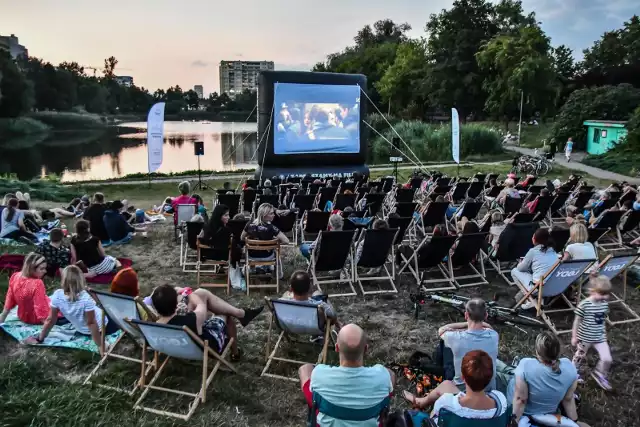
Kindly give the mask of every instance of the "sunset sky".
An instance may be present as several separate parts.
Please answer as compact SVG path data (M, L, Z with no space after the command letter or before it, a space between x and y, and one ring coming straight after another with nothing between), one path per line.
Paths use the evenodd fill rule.
M206 94L218 90L218 65L221 60L273 60L279 70L308 70L318 61L350 44L358 29L379 19L390 18L397 22L407 22L412 25L411 37L425 36L424 27L429 15L451 6L453 0L326 0L322 1L248 0L231 1L219 0L190 0L179 2L172 0L113 0L108 2L91 0L0 0L0 35L14 33L29 50L29 54L57 64L63 61L76 61L83 65L102 68L104 58L114 55L119 61L116 74L133 76L135 83L152 91L177 84L186 89L202 83ZM526 11L534 11L554 45L568 44L577 56L605 31L618 28L635 13L639 13L638 0L522 0Z

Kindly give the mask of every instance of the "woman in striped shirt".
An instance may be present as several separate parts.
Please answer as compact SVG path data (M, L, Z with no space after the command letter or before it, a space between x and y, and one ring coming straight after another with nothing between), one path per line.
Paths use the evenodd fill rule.
M590 296L581 302L576 309L572 333L572 346L578 347L572 361L580 374L580 368L585 362L589 349L593 347L598 352L600 360L591 375L603 390L611 390L608 378L608 372L612 362L611 352L607 341L605 321L609 311L608 300L611 289L611 284L607 276L591 277L589 289Z

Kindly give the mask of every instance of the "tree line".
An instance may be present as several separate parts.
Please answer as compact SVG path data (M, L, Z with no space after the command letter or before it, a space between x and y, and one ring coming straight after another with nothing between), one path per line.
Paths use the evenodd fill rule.
M619 29L605 33L594 45L584 51L584 60L576 62L571 49L564 45L554 46L537 21L534 13L525 14L520 1L504 0L495 3L484 0L456 0L451 8L431 15L425 26L426 37L413 40L406 35L411 26L405 23L399 24L388 19L379 21L358 31L352 45L339 52L329 55L325 61L315 65L314 71L361 73L368 77L369 95L382 110L405 118L420 119L448 113L452 107L457 108L462 119L494 119L508 122L518 118L521 98L524 102L523 117L554 117L574 91L597 86L628 84L640 88L640 19L635 15Z
M226 94L211 93L207 99L200 99L194 90L183 90L178 84L165 90L159 89L152 93L143 87L120 85L117 81L115 72L119 60L112 56L104 60L104 67L99 76L87 74L87 69L76 62L62 62L56 66L35 57L20 57L13 61L8 52L0 51L0 117L17 117L32 111L83 111L99 114L146 114L154 103L164 101L166 114L174 114L187 110L205 109L210 112L231 111L251 111L256 104L256 94L248 91L238 94L233 100Z

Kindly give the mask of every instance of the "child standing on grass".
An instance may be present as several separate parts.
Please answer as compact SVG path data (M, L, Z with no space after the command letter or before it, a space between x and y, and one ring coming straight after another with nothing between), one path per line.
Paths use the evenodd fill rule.
M590 278L590 284L589 288L590 296L581 302L576 309L572 333L572 346L578 347L572 361L579 372L586 359L589 349L593 347L598 353L600 359L595 369L591 374L600 387L607 391L612 389L607 378L612 359L606 335L606 327L605 323L609 310L608 300L611 289L611 284L607 276L601 276Z

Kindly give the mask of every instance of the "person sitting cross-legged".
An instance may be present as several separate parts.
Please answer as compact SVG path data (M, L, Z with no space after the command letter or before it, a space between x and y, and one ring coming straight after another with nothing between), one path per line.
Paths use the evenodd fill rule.
M341 326L334 308L326 299L326 296L317 291L312 291L312 283L310 275L304 271L298 270L293 273L289 280L290 288L282 297L285 299L308 302L322 307L327 317L336 325L336 329L339 330Z
M508 408L507 400L503 393L497 390L486 392L487 387L493 379L494 371L493 357L481 350L473 350L465 354L461 362L461 373L465 387L465 391L460 391L458 385L451 381L444 381L425 398L417 398L409 392L404 391L404 397L412 403L414 407L421 409L426 408L430 402L429 396L436 398L431 415L433 421L437 423L439 414L442 409L446 409L456 415L466 419L488 419L501 416Z
M336 350L339 354L340 360L340 366L334 367L321 364L315 366L311 364L306 364L300 367L299 372L300 383L302 391L309 407L313 407L314 393L318 394L322 399L338 408L334 408L348 415L343 418L338 417L334 418L320 411L317 416L317 424L321 427L378 427L379 420L377 415L365 421L359 421L347 420L350 410L364 410L373 408L372 412L385 401L393 390L395 376L393 372L379 364L371 367L364 367L364 355L367 349L366 336L363 330L355 324L350 324L343 327L338 335Z

